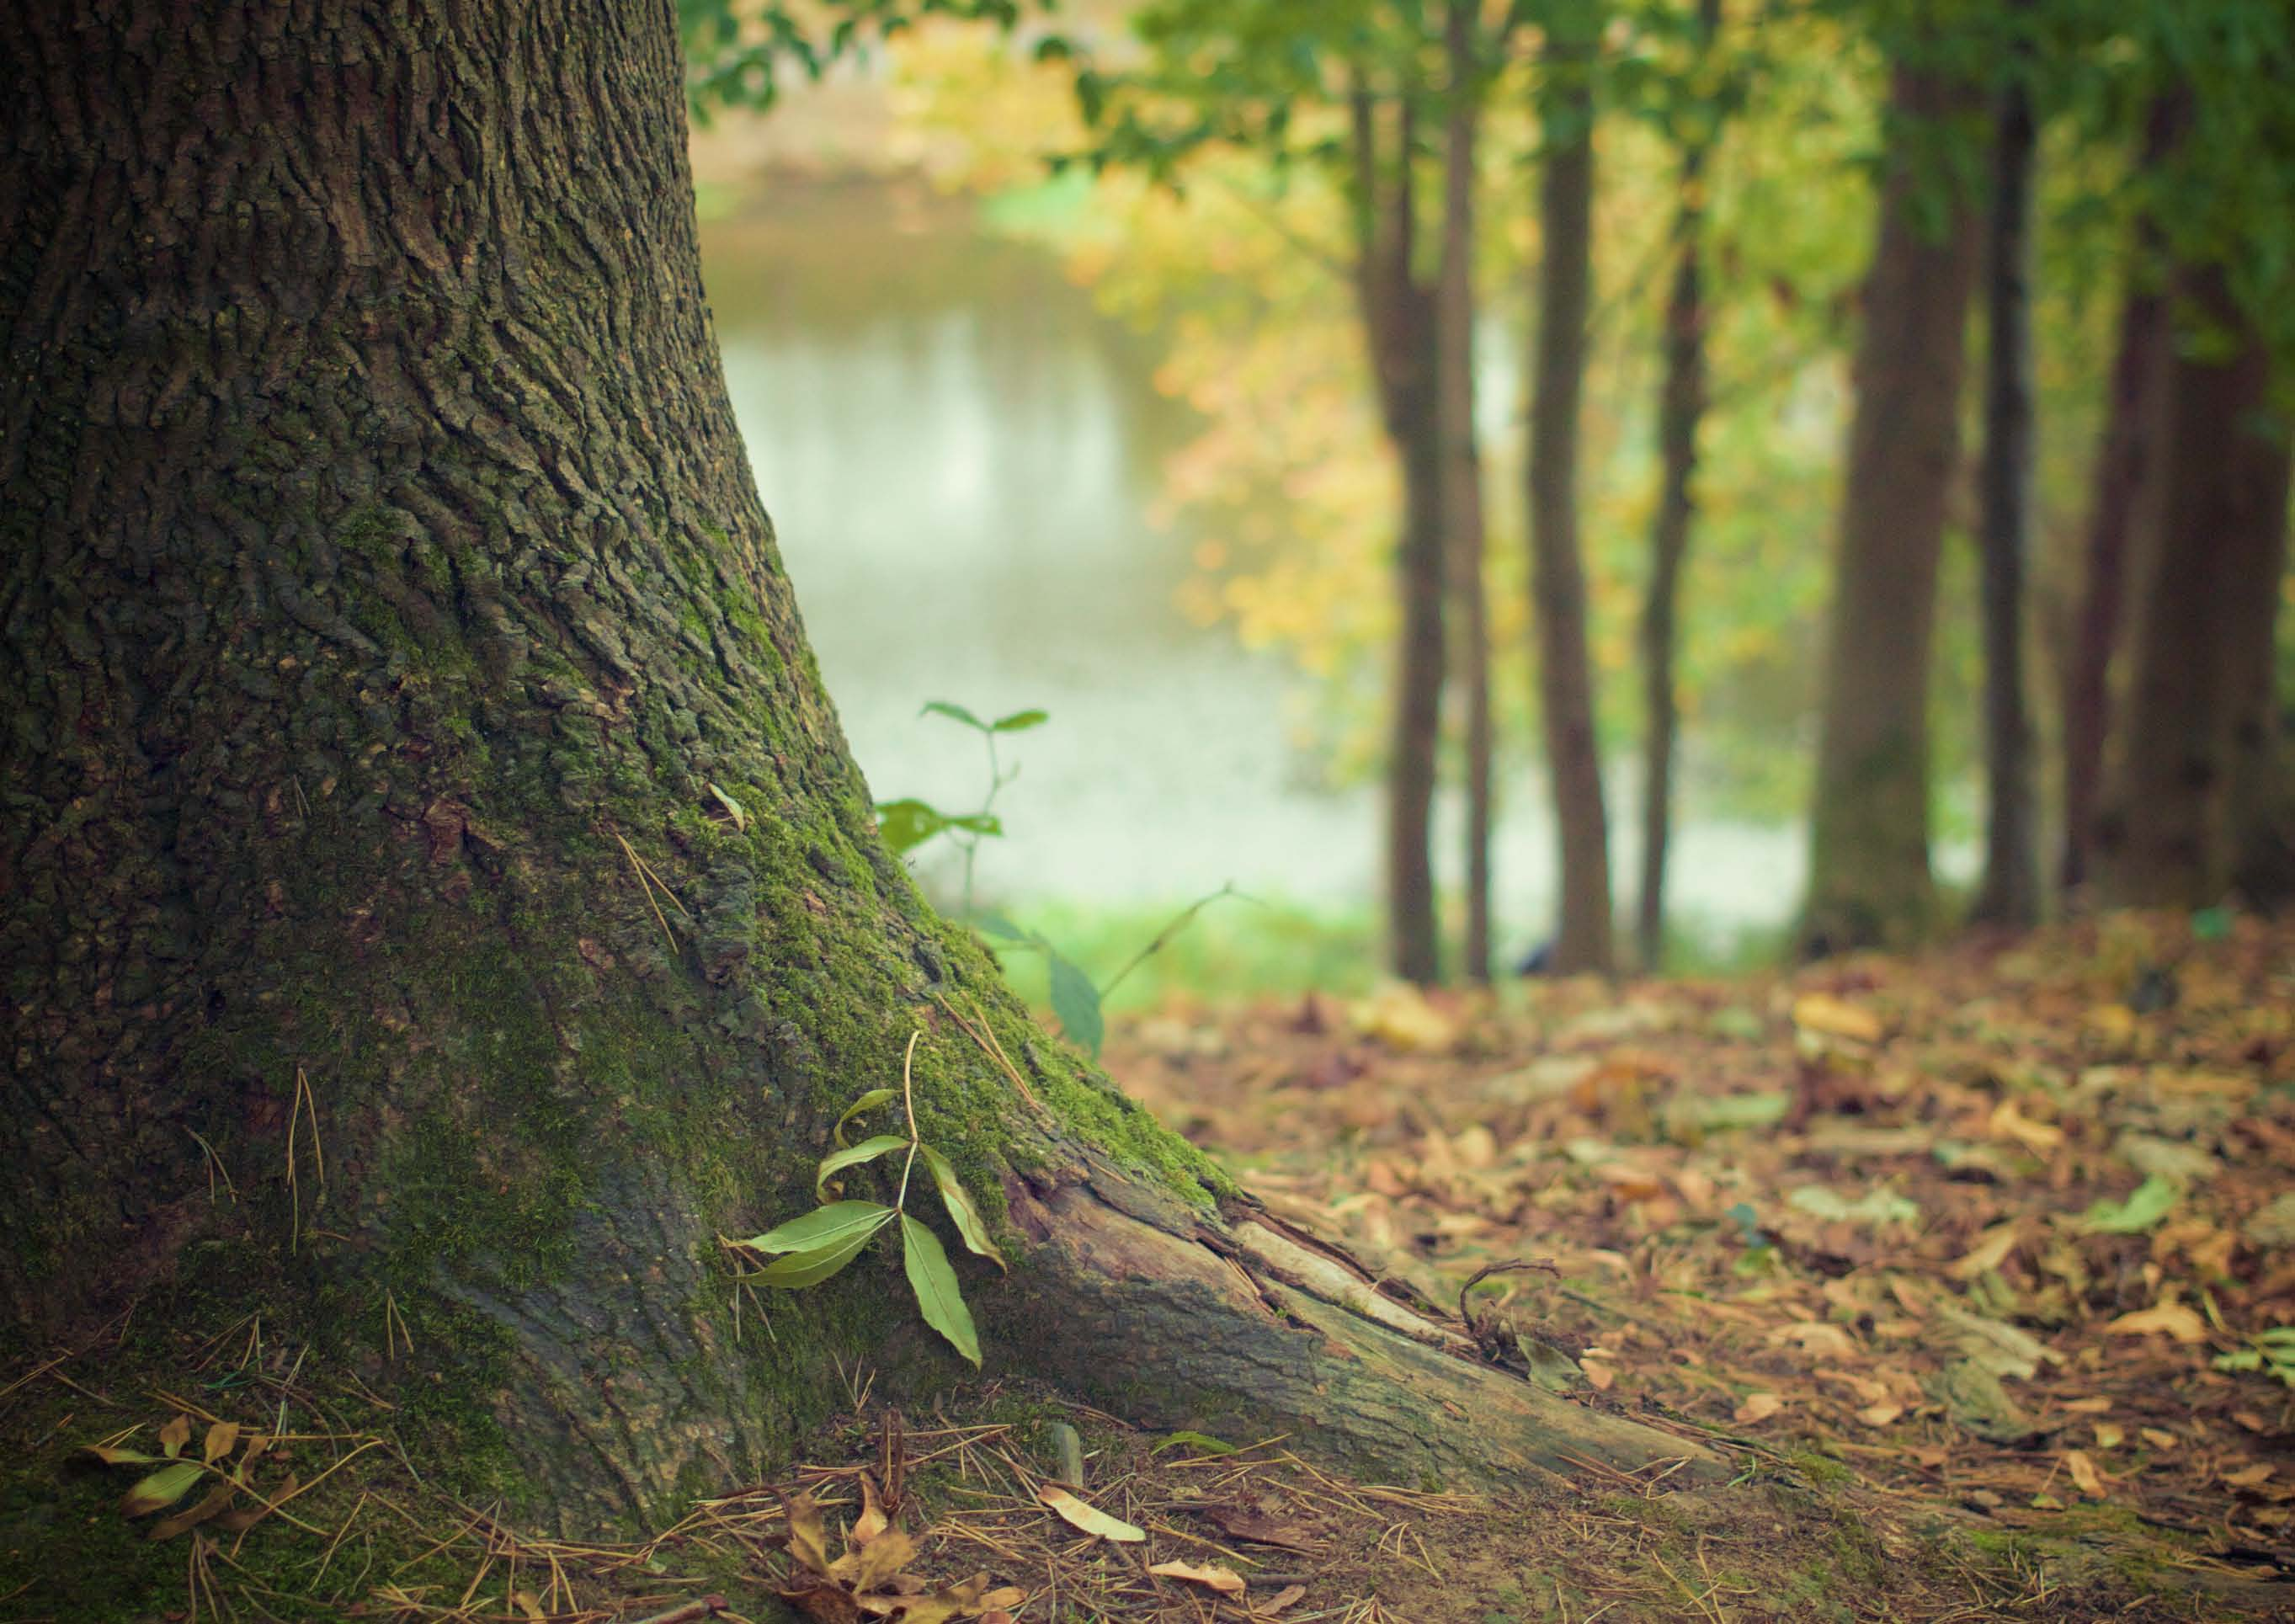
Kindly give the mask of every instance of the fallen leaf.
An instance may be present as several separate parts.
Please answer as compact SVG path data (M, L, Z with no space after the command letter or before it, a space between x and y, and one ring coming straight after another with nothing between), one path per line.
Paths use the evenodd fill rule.
M2119 1447L2125 1440L2125 1431L2119 1424L2112 1423L2096 1423L2093 1429L2095 1442L2098 1448L2108 1449Z
M1309 1554L1317 1548L1311 1536L1295 1526L1242 1507L1222 1505L1201 1506L1198 1513L1232 1538Z
M1870 1011L1832 995L1819 992L1806 994L1795 1000L1791 1011L1793 1023L1803 1030L1864 1043L1877 1043L1883 1035L1881 1023Z
M217 1421L208 1427L203 1441L204 1460L211 1464L229 1454L237 1442L241 1431L240 1424L230 1421Z
M2145 1427L2139 1429L2139 1436L2154 1449L2164 1452L2173 1450L2179 1447L2180 1440L2173 1433L2160 1428Z
M200 1464L177 1460L144 1477L127 1491L121 1502L121 1514L131 1518L144 1515L175 1504L196 1484L203 1473Z
M2259 1464L2236 1471L2223 1473L2221 1481L2230 1487L2241 1489L2253 1488L2260 1485L2274 1474L2275 1468L2272 1464Z
M1111 1515L1058 1486L1048 1483L1039 1486L1039 1499L1074 1528L1095 1537L1123 1543L1142 1542L1147 1537L1142 1530Z
M1174 1560L1153 1564L1147 1570L1151 1574L1200 1585L1224 1595L1241 1595L1246 1587L1244 1579L1229 1570L1214 1564L1197 1564Z
M2011 1100L2003 1099L1991 1114L1989 1125L1993 1137L2014 1139L2037 1156L2047 1156L2062 1147L2066 1136L2062 1129L2024 1116Z
M1976 1245L1968 1253L1946 1267L1945 1273L1953 1279L1966 1282L1997 1269L2014 1249L2020 1237L2021 1226L2012 1220L1988 1229Z
M1785 1399L1775 1392L1760 1391L1747 1395L1736 1407L1733 1414L1734 1423L1742 1425L1754 1424L1776 1414L1784 1408Z
M2091 1458L2084 1450L2071 1449L2063 1457L2066 1469L2082 1493L2093 1498L2105 1498L2106 1494L2103 1480Z
M1255 1604L1254 1612L1262 1615L1274 1615L1288 1608L1304 1596L1306 1590L1305 1585L1295 1583L1285 1587L1270 1597Z
M2164 1302L2152 1309L2123 1314L2102 1327L2107 1334L2163 1334L2180 1343L2193 1344L2206 1340L2206 1326L2199 1314L2186 1305L2173 1302Z
M165 1456L171 1458L177 1457L191 1436L192 1418L188 1414L179 1413L161 1427L159 1437Z
M1890 1425L1904 1414L1905 1407L1898 1403L1883 1401L1869 1405L1855 1412L1858 1418L1866 1425L1878 1429Z

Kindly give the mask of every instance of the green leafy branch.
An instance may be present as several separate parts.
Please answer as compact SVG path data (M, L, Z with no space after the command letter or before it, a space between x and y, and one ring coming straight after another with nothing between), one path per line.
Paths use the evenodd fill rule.
M904 1209L915 1166L921 1158L967 1249L1004 1269L1008 1266L976 1206L945 1155L919 1138L913 1108L913 1055L921 1032L912 1033L904 1055L902 1087L868 1089L850 1104L832 1129L837 1148L818 1164L815 1196L823 1203L813 1211L751 1238L723 1244L773 1259L746 1279L784 1290L798 1290L819 1285L837 1274L897 1217L902 1237L906 1276L924 1319L976 1367L981 1362L977 1332L941 1239ZM829 1197L829 1181L856 1167L906 1150L897 1194L892 1204ZM848 1144L845 1129L857 1117L899 1098L903 1105L906 1135L887 1133Z
M1225 898L1254 901L1229 883L1190 903L1165 925L1103 985L1096 984L1086 972L1039 932L1018 926L1002 916L983 913L973 921L980 930L1019 949L1042 952L1048 967L1049 1000L1066 1037L1098 1058L1105 1036L1104 1002L1123 981L1184 930L1205 908Z
M914 796L877 804L880 832L894 853L902 856L945 833L964 851L963 913L968 917L973 910L975 865L979 844L985 837L1001 837L1005 830L992 809L999 792L1020 775L1017 765L1006 772L995 748L998 736L1031 730L1049 719L1046 710L1026 708L985 722L968 709L949 701L927 702L919 714L937 714L978 731L984 743L989 775L987 788L977 811L949 814Z
M2264 1330L2250 1338L2249 1345L2217 1358L2212 1363L2216 1370L2229 1372L2253 1372L2265 1375L2295 1391L2295 1326L2283 1326Z

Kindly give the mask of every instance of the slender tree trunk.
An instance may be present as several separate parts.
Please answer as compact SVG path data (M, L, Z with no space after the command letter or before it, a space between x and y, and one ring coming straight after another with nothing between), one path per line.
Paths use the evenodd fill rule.
M1575 1407L1474 1360L1458 1327L1377 1298L1361 1274L1288 1236L1091 1069L1033 1029L976 942L934 915L883 845L817 674L728 406L699 278L674 6L582 0L317 0L84 7L16 4L5 20L21 67L0 149L0 809L1 1311L11 1346L73 1331L133 1301L135 1326L217 1332L246 1314L401 1400L398 1421L452 1482L486 1483L512 1514L586 1530L679 1510L690 1495L765 1472L829 1403L831 1359L869 1358L897 1380L944 1359L908 1305L892 1249L773 1306L773 1337L739 1336L715 1236L747 1234L812 1204L812 1169L845 1100L899 1080L913 1032L917 1121L970 1181L1015 1261L1009 1285L968 1267L992 1367L1040 1370L1148 1423L1278 1430L1360 1467L1474 1478L1680 1453L1673 1440ZM1009 1072L951 1015L1001 1043Z
M2272 397L2272 364L2262 341L2229 300L2219 271L2186 272L2181 290L2213 341L2178 351L2168 366L2160 531L2138 597L2126 711L2117 732L2110 796L2096 835L2097 878L2111 904L2195 908L2220 902L2231 885L2241 831L2236 826L2242 784L2257 785L2267 762L2274 629L2286 559L2291 434ZM2220 349L2226 333L2234 341L2228 355Z
M2030 545L2034 440L2030 276L2033 196L2038 134L2020 55L1997 108L1987 263L1988 344L1983 454L1980 475L1985 684L1986 774L1989 797L1985 867L1972 916L1982 922L2021 929L2037 924L2040 905L2031 729L2025 695L2025 570Z
M1879 233L1853 371L1856 394L1831 609L1803 948L1812 953L1913 940L1928 928L1934 902L1929 858L1927 694L1937 572L1948 486L1958 454L1958 407L1966 317L1977 259L1969 200L1942 175L1915 175L1909 146L1900 136L1881 197ZM1932 74L1899 66L1893 76L1890 113L1901 125L1938 119L1963 110L1964 96ZM1948 187L1941 238L1923 232L1915 189Z
M2152 534L2156 525L2162 399L2171 336L2167 306L2157 287L2164 251L2155 225L2138 221L2131 249L2111 383L2106 427L2094 465L2083 589L2064 699L2064 838L2059 883L2069 895L2087 883L2111 722L2111 665L2121 638L2125 591L2136 539ZM2168 148L2174 119L2171 105L2163 101L2153 109L2140 161L2146 169L2158 165Z
M1444 13L1450 96L1445 131L1443 240L1436 297L1438 402L1443 448L1443 510L1459 626L1457 669L1464 691L1466 810L1465 836L1466 910L1462 971L1474 982L1491 979L1491 861L1493 777L1493 731L1484 567L1486 544L1479 444L1474 424L1474 197L1480 50L1474 0L1451 0Z
M1407 104L1396 109L1395 155L1391 164L1381 155L1376 108L1368 92L1358 92L1352 103L1360 302L1384 428L1400 465L1403 510L1396 566L1401 621L1389 747L1386 865L1390 968L1403 980L1429 984L1440 979L1438 929L1432 860L1432 820L1445 670L1443 448L1436 400L1434 293L1415 274L1417 208L1412 172L1412 115Z
M1546 135L1540 200L1542 247L1526 473L1532 559L1531 592L1544 732L1557 820L1560 914L1551 964L1557 973L1607 972L1613 965L1607 821L1601 776L1587 623L1587 593L1578 533L1577 461L1590 288L1594 101L1590 76L1600 14L1595 0L1571 0L1549 29L1549 79L1541 112Z
M1673 228L1675 270L1665 314L1663 379L1659 404L1658 434L1662 467L1659 502L1652 534L1652 575L1640 632L1647 722L1645 743L1642 867L1638 904L1637 939L1641 968L1647 974L1662 970L1664 947L1664 890L1670 843L1678 716L1675 673L1678 587L1694 516L1698 433L1707 398L1704 341L1705 314L1702 264L1706 166L1712 139L1708 134L1683 146L1679 200ZM1699 0L1701 45L1709 50L1720 21L1720 0Z

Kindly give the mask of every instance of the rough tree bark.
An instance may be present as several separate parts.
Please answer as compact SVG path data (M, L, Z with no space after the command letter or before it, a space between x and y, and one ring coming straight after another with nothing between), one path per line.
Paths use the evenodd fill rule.
M1459 628L1455 665L1463 691L1466 779L1465 875L1466 889L1462 971L1469 979L1485 983L1491 979L1491 851L1494 745L1485 570L1486 541L1479 444L1474 424L1474 190L1481 76L1479 29L1474 0L1452 0L1444 12L1450 101L1446 113L1442 241L1436 291L1438 406L1443 449L1443 513Z
M221 1328L250 1309L401 1399L398 1422L449 1430L448 1473L497 1461L510 1506L571 1530L631 1522L767 1469L825 1403L831 1355L931 1368L893 1261L867 1258L825 1287L774 1300L774 1338L735 1333L715 1244L809 1205L812 1166L843 1101L890 1081L919 1028L918 1115L986 1198L1016 1257L1012 1283L980 1293L992 1367L1039 1369L1143 1422L1277 1430L1360 1468L1471 1478L1683 1453L1670 1439L1562 1400L1461 1355L1458 1326L1389 1301L1335 1257L1290 1237L1099 1076L1033 1029L976 944L934 915L884 848L818 676L731 417L699 280L674 6L585 0L339 0L80 6L11 6L20 74L0 168L0 1023L4 1336L20 1346L140 1298L139 1323ZM953 1023L952 1009L1001 1043L1009 1073ZM209 1201L209 1167L229 1171L241 1199Z
M2038 133L2025 77L2027 54L2015 52L1996 110L1986 264L1988 327L1983 452L1980 470L1986 777L1988 797L1985 864L1972 917L1980 922L2021 929L2037 924L2040 905L2033 754L2025 674L2025 574L2030 543L2035 426L2030 296L2033 200Z
M1540 110L1545 135L1540 194L1541 242L1526 475L1531 549L1531 602L1543 729L1556 815L1560 908L1550 967L1558 973L1608 972L1613 963L1607 821L1600 768L1587 624L1587 593L1578 533L1577 460L1590 288L1595 107L1590 75L1600 26L1598 0L1572 0L1556 10L1548 27L1548 77Z
M2106 425L2094 464L2082 591L2063 706L2064 837L2058 883L2070 895L2089 880L2089 861L2103 782L2105 743L2111 730L2111 668L2121 639L2126 588L2137 540L2156 527L2161 403L2171 338L2167 306L2158 286L2164 250L2155 224L2139 220L2131 249L2111 380ZM2155 166L2166 151L2169 120L2165 102L2153 111L2141 161Z
M1377 99L1358 87L1351 101L1358 298L1385 433L1399 459L1403 513L1396 563L1401 622L1389 747L1386 871L1390 967L1396 976L1424 984L1440 979L1440 954L1432 856L1432 825L1445 667L1444 455L1437 399L1435 290L1417 271L1413 112L1406 96L1393 110L1394 155L1382 154Z
M1670 244L1677 259L1664 317L1663 361L1657 430L1661 459L1661 486L1652 535L1652 575L1641 624L1641 653L1646 711L1643 781L1641 877L1637 904L1637 944L1641 970L1651 975L1662 968L1665 882L1670 845L1678 715L1675 674L1678 588L1694 518L1698 433L1707 400L1703 268L1705 171L1714 136L1710 124L1682 148L1679 197ZM1709 50L1720 22L1720 0L1699 0L1698 22L1701 46Z
M1948 493L1958 451L1958 406L1966 317L1977 258L1968 198L1942 165L1918 162L1919 131L1964 109L1964 94L1935 74L1900 65L1893 71L1890 113L1897 132L1881 197L1878 243L1863 296L1863 326L1852 370L1856 394L1831 605L1803 949L1811 952L1909 941L1928 928L1934 902L1929 857L1927 690L1937 574ZM1942 236L1923 232L1916 187L1942 197Z
M2158 533L2136 599L2128 697L2116 734L2107 806L2097 826L2095 852L2100 892L2111 904L2199 908L2224 899L2239 854L2241 796L2267 768L2274 628L2286 560L2291 433L2273 396L2273 364L2265 345L2226 294L2219 271L2185 269L2176 289L2202 341L2180 345L2168 367Z

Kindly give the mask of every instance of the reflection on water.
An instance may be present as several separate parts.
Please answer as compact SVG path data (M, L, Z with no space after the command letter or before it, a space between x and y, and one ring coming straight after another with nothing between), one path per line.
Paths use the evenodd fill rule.
M961 206L876 185L785 190L759 213L704 227L705 265L735 410L820 662L851 745L879 797L918 795L951 811L974 805L984 777L977 739L917 711L925 699L951 698L985 714L1042 705L1052 724L1012 742L1025 771L1000 804L1010 838L982 849L982 895L1140 904L1199 894L1224 883L1325 910L1366 909L1377 898L1376 794L1305 788L1284 739L1282 668L1237 649L1226 630L1192 627L1172 605L1195 537L1146 522L1163 459L1189 431L1184 412L1151 388L1152 348L1100 316L1041 249L981 236ZM1689 820L1681 836L1676 895L1685 910L1735 926L1779 918L1799 888L1801 850L1792 832ZM1554 888L1549 831L1532 784L1511 786L1497 858L1502 916L1527 938L1548 918ZM926 878L946 884L945 853Z

